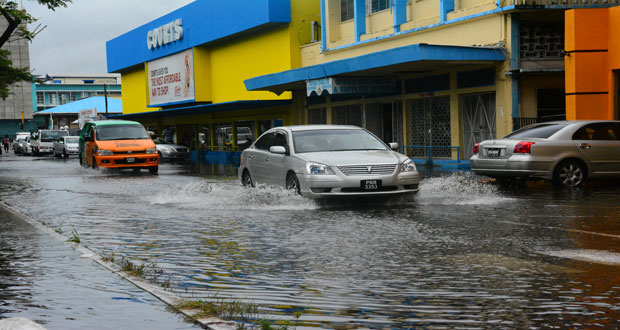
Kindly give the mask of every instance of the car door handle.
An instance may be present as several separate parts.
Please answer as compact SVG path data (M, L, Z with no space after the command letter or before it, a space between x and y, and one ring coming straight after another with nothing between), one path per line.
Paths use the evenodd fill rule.
M580 146L580 148L585 149L586 149L586 150L591 148L591 145L586 143L581 143Z
M270 158L265 158L265 162L270 162Z
M248 159L252 159L254 156L253 155L249 155L248 158Z

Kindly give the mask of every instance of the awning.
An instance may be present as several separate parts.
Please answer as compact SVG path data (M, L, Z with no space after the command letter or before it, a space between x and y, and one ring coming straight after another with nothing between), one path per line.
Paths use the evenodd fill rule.
M442 68L447 64L482 64L486 62L504 61L506 57L503 48L495 47L474 47L416 44L377 52L352 58L343 59L316 65L252 78L244 81L247 91L265 90L280 93L284 91L305 89L305 82L309 80L340 76L384 76L391 73L408 72L423 72Z
M106 113L105 96L92 96L62 105L36 112L34 115L65 114L72 114L79 115L81 110L90 109L97 109L98 113ZM108 109L108 113L113 113L118 114L122 113L122 101L111 97L107 97Z
M289 100L266 100L244 101L236 101L211 104L207 104L155 111L129 114L106 116L111 119L118 119L137 120L149 118L156 118L176 116L181 116L203 114L208 113L233 111L272 107L283 106L292 104L292 100L288 99Z

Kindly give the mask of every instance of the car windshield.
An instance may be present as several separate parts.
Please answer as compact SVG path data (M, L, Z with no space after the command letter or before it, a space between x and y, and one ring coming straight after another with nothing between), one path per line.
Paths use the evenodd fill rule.
M79 142L78 138L66 138L65 140L67 144L77 144Z
M150 139L149 135L143 126L138 124L116 124L112 125L106 125L98 126L96 130L97 134L97 140L101 141L112 140L122 140L145 139Z
M58 140L60 137L69 135L67 131L41 131L41 141L44 142L50 142Z
M534 125L523 128L516 131L504 137L507 138L519 139L526 138L540 138L544 139L548 138L560 130L567 126L566 124L543 124L539 125Z
M324 130L310 130L293 132L293 142L296 153L319 152L340 151L371 150L386 150L388 149L384 143L366 131L361 129L326 129Z

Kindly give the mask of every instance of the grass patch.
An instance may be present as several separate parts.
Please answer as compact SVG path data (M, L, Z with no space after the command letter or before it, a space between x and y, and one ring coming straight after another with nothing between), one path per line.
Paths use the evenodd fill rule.
M78 244L81 243L81 240L79 235L76 229L74 228L72 228L71 235L69 239L68 240L69 242L78 243Z
M58 234L62 235L63 232L61 227L58 227L54 229L54 232Z
M134 276L143 278L150 277L155 277L162 274L163 270L153 263L139 264L139 265L132 262L124 257L123 256L119 262L119 265L122 271L125 271Z
M113 252L112 251L111 255L107 256L108 255L104 255L101 257L102 261L107 262L115 263L115 256Z

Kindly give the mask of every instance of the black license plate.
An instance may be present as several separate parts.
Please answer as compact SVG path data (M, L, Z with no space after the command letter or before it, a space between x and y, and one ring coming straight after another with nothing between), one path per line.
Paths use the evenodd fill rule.
M492 157L499 157L500 155L500 149L496 148L491 148L487 150L487 156Z
M364 191L379 191L382 185L382 181L380 180L361 180L361 189Z

